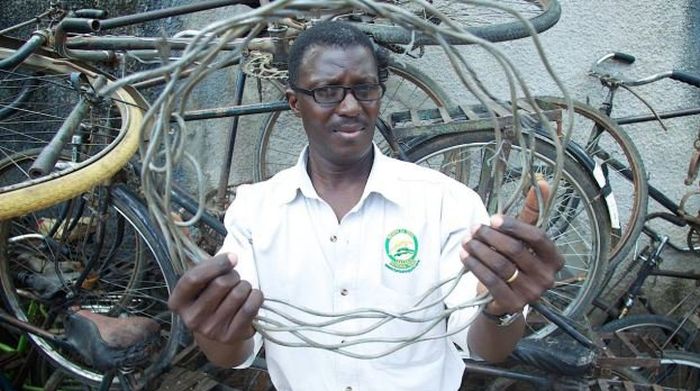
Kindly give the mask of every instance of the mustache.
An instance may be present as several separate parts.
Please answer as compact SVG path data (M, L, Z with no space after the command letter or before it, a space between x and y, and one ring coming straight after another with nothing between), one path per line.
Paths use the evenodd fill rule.
M358 120L347 119L335 121L330 124L330 128L333 129L344 128L348 127L355 128L371 128L374 126L365 120Z

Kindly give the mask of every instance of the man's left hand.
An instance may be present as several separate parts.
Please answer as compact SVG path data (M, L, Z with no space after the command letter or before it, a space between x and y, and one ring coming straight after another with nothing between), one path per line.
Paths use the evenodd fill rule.
M526 304L536 302L548 288L553 287L555 273L563 267L564 260L554 244L546 235L544 231L531 225L532 221L527 222L509 216L494 215L491 219L491 226L482 225L472 231L472 235L464 239L461 254L462 262L490 292L494 300L487 306L486 311L495 315L521 311Z

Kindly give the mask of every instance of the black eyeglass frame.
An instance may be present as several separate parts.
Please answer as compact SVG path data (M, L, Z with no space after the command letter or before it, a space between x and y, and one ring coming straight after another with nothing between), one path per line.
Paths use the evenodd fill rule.
M290 86L291 89L305 94L311 96L316 103L320 105L334 105L339 103L343 101L347 95L349 89L352 93L353 97L357 100L361 102L371 102L379 100L383 97L386 91L386 86L382 83L367 83L363 84L360 84L348 87L340 85L330 85L319 87L312 89L306 89L291 85ZM319 102L315 94L315 91L325 88L343 88L343 94L340 100L332 102ZM358 98L355 92L355 88L362 87L365 86L378 86L381 88L381 92L378 98L372 99L362 99Z

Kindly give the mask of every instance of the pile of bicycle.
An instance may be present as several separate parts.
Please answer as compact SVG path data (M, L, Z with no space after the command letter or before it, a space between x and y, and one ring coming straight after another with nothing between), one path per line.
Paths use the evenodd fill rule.
M260 129L246 147L255 163L249 180L262 180L293 164L304 145L303 130L283 98L288 47L298 32L320 19L340 19L356 25L392 54L375 142L386 154L440 171L474 188L493 212L513 213L522 205L525 187L539 178L554 184L541 225L555 242L567 260L554 285L527 317L529 333L506 364L492 365L465 358L468 374L486 378L489 389L700 389L700 290L689 290L672 316L657 311L648 282L651 275L700 281L700 275L661 269L662 255L688 254L696 259L700 250L700 213L688 209L700 191L689 192L676 202L649 184L641 155L624 128L628 125L700 114L700 106L612 119L615 92L668 78L700 88L700 76L675 70L632 81L606 70L611 63L632 64L634 56L614 52L595 61L590 73L609 91L599 109L570 99L562 86L562 97L531 95L518 72L494 42L528 37L540 48L537 35L556 24L561 11L557 0L512 1L507 9L487 2L337 1L211 1L111 18L100 9L67 9L52 1L46 11L26 22L0 28L0 286L5 308L0 312L1 389L154 389L193 342L178 318L168 310L167 300L179 275L196 260L216 251L226 233L221 220L225 209L235 195L237 129ZM221 12L233 3L254 6L197 31L150 37L126 35L128 26L206 11ZM431 45L442 48L476 102L457 105L441 87L409 62ZM479 45L496 58L509 76L509 88L526 93L504 101L484 87L457 49L461 45ZM202 163L190 140L216 132L222 155ZM697 184L700 156L700 131L689 155L686 185ZM660 219L687 230L686 243L679 244L649 223ZM264 359L257 360L245 387L251 390L264 375ZM648 214L649 197L668 210Z

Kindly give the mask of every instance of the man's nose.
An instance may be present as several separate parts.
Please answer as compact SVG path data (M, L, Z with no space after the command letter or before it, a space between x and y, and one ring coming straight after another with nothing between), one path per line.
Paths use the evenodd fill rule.
M347 90L346 94L342 101L338 103L337 110L338 113L343 115L350 116L355 116L361 111L361 107L360 103L356 98L351 90Z

